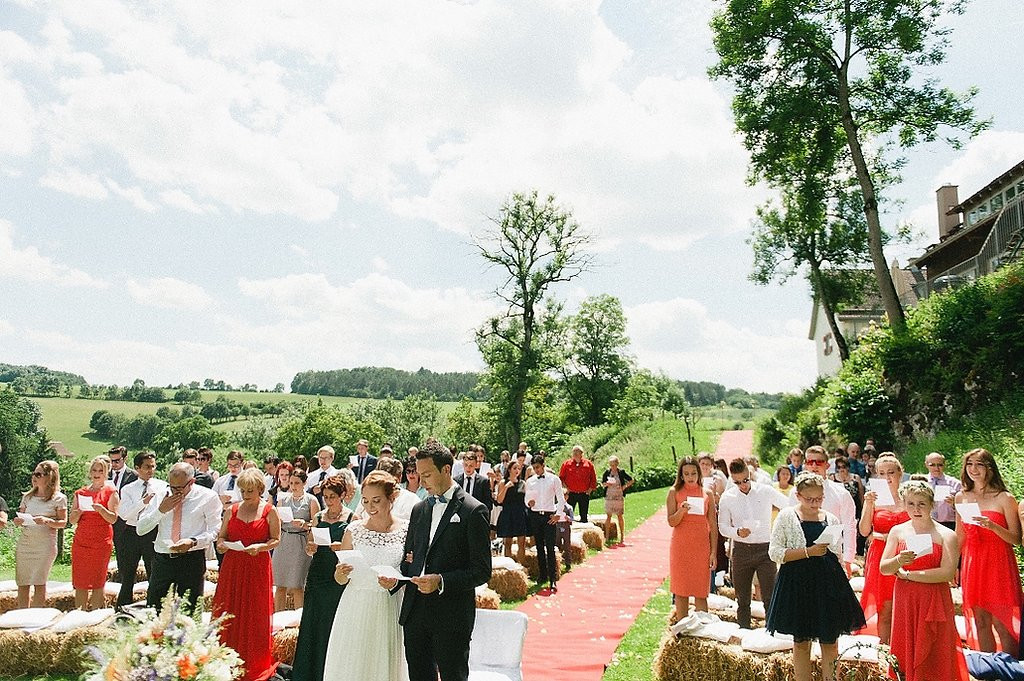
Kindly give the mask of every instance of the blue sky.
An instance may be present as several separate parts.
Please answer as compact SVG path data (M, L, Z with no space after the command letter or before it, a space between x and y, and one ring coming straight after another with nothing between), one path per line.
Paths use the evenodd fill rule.
M752 260L744 240L764 189L745 186L746 154L733 131L727 86L704 75L713 58L709 28L712 2L625 1L320 3L170 2L151 7L105 0L4 2L0 13L0 361L41 364L81 373L92 382L167 384L209 377L270 387L302 370L374 365L456 371L482 368L471 331L499 308L490 295L501 274L486 268L471 244L510 193L534 188L554 194L594 236L594 269L555 292L572 307L589 294L610 293L624 301L636 362L676 377L762 390L797 390L815 379L814 347L806 337L811 302L803 282L758 288L746 280ZM1018 105L1020 12L1010 0L977 0L954 20L949 60L932 74L953 88L980 87L977 108L993 127L958 151L934 144L912 151L899 192L903 203L886 221L912 220L922 235L887 254L904 260L935 240L934 190L945 181L961 185L961 199L1024 157L1024 114Z

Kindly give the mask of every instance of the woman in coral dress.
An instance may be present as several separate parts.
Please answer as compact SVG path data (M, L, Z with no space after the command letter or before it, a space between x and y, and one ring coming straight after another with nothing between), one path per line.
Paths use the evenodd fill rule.
M906 681L968 681L969 677L954 618L955 612L948 583L954 578L959 558L959 541L955 532L934 521L931 516L934 503L934 491L925 481L913 480L900 486L900 495L911 520L890 530L880 564L881 573L896 576L892 608L891 651L898 661L900 677ZM927 548L915 545L913 550L908 549L908 542L916 538L926 538Z
M670 551L670 588L675 597L674 617L677 621L689 613L689 597L694 597L696 610L706 612L708 608L707 599L710 589L711 572L716 568L718 535L716 510L713 496L702 487L701 472L697 459L686 457L680 461L675 484L668 494L667 503L668 524L673 527ZM691 503L687 500L701 498Z
M75 607L82 610L95 610L104 607L104 588L106 583L108 566L113 548L113 525L117 518L119 499L116 489L107 480L111 464L108 456L102 455L91 460L89 471L90 484L76 491L69 516L71 524L78 525L72 542L72 584L75 590ZM89 500L92 507L86 507Z
M225 516L218 536L217 550L224 554L213 602L213 616L232 615L223 625L220 634L222 643L236 651L244 662L244 681L255 681L269 678L276 668L271 655L271 619L273 612L271 552L279 543L281 531L280 519L273 505L262 501L261 497L265 490L265 477L255 469L246 469L237 477L236 486L242 496L242 502L233 504ZM240 542L245 550L237 550L227 546L226 542Z
M896 576L882 574L878 567L885 547L889 531L894 527L909 520L909 516L903 508L898 493L899 485L903 475L902 463L891 453L886 452L876 460L876 478L884 479L895 502L894 506L878 507L877 494L871 491L865 493L863 510L859 524L859 533L869 539L865 565L865 580L860 602L867 622L866 633L877 633L883 645L889 642L892 618L892 599Z
M980 448L966 453L961 475L962 491L956 495L955 504L976 503L982 515L965 519L958 511L956 519L956 531L962 545L961 585L963 596L963 610L967 625L967 641L970 648L984 652L999 650L1017 656L1021 618L1022 591L1013 547L1021 542L1021 527L1016 500L1007 490L994 459L988 451Z

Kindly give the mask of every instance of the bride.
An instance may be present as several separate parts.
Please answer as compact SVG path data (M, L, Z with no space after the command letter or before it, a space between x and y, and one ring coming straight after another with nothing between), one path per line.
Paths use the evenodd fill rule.
M342 540L342 550L356 549L363 554L366 562L356 561L360 566L339 562L335 572L336 582L347 585L337 609L328 646L324 670L324 679L349 678L364 681L405 681L408 677L401 630L398 620L401 596L390 592L379 584L378 577L371 567L386 565L398 569L402 560L408 524L391 516L392 503L399 491L397 481L384 471L372 471L362 482L363 517L349 525Z

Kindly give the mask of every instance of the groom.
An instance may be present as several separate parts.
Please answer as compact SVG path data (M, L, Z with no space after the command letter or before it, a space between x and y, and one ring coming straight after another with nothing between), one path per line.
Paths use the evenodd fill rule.
M439 671L441 681L466 681L468 677L469 646L475 619L475 587L487 582L491 575L488 514L485 506L454 484L451 475L453 457L449 450L431 438L416 455L416 467L422 484L430 495L412 509L401 572L412 579L407 587L399 619L403 626L410 681L437 681Z

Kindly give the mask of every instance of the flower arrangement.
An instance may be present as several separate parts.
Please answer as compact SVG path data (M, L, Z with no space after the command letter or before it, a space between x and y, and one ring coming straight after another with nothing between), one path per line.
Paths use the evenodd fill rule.
M183 600L172 593L165 597L160 614L152 610L145 610L140 619L119 627L117 636L90 649L95 665L83 678L87 681L229 681L243 674L242 660L235 651L221 643L217 635L221 625L227 616L203 624L182 611Z

